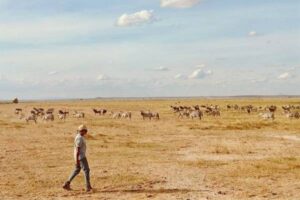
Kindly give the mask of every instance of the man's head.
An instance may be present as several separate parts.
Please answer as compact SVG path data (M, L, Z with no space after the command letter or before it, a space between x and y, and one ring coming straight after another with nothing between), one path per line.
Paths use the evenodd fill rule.
M82 126L81 124L78 128L78 131L82 136L86 134L87 134L88 130L86 126L82 124Z

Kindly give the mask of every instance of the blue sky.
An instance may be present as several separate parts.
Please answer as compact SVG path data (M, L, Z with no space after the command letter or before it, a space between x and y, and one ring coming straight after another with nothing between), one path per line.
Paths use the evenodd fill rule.
M9 99L16 97L27 99L52 98L115 97L186 96L271 95L286 94L300 95L300 2L296 0L255 0L249 1L239 0L97 0L0 0L0 99Z

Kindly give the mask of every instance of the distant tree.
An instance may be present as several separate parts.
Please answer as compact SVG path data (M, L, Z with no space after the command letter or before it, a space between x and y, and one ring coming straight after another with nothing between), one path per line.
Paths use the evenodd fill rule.
M12 102L16 104L20 103L19 102L18 98L15 98Z

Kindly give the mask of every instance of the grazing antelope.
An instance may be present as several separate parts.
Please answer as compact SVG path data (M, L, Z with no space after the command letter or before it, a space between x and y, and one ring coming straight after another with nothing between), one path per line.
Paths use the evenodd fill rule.
M227 110L230 110L234 107L231 105L227 104L226 106Z
M152 117L152 113L148 112L150 111L146 112L142 111L140 112L144 121L146 117L147 118L148 118L150 121Z
M96 114L100 115L104 115L108 112L107 111L106 109L102 109L96 110L98 109L92 109L95 115L98 115Z
M58 117L60 120L64 120L65 122L66 118L66 114L64 114L58 113Z
M37 123L37 116L34 114L32 114L27 117L25 119L27 123L30 121L35 121L33 122Z
M58 113L58 117L60 120L64 120L65 122L67 115L70 113L67 111L59 110Z
M182 111L180 111L178 117L178 118L182 118L185 117L189 118L190 114L190 112L186 110Z
M85 113L83 112L79 112L75 111L75 113L73 115L74 117L79 119L80 118L84 118L85 117Z
M15 113L18 117L18 119L22 119L26 116L22 113L22 109L20 108L16 108L15 111Z
M54 115L52 113L48 113L44 115L42 119L44 120L42 121L54 121Z
M37 116L43 116L44 114L44 109L42 108L36 108L34 107L32 111L34 111Z
M180 110L180 107L176 106L171 106L173 105L170 106L174 113L180 112L181 108Z
M159 120L160 119L159 114L160 113L154 113L156 112L152 113L149 111L146 112L142 111L140 112L144 121L146 117L147 118L150 120L153 118L157 120Z
M130 119L130 121L132 116L131 112L124 112L122 113L121 114L121 118Z
M111 115L113 119L117 119L121 118L121 112L115 112L111 111L110 115Z
M60 114L68 115L69 113L69 112L65 110L66 111L60 110L57 112Z
M289 105L287 106L282 106L283 111L284 109L284 114L286 114L290 113L291 109L291 106Z
M52 114L54 112L54 108L50 108L46 110L47 115L48 114Z
M200 110L200 106L199 105L195 105L193 106L194 110Z
M274 120L275 118L274 112L269 112L265 113L261 113L259 114L263 119L268 120L266 119L270 119Z
M92 109L95 115L97 115L97 114L101 115L101 111L97 111L99 110L92 108L94 109Z
M233 106L234 110L239 110L240 109L238 105L236 104Z
M203 113L199 110L193 110L195 111L191 111L189 114L189 116L191 119L198 118L201 120L203 115Z
M159 113L155 112L153 113L152 114L152 118L156 119L157 120L161 119L160 118Z
M296 119L300 119L300 113L297 111L293 112L290 112L286 114L286 117L291 118L289 119L295 118Z
M208 113L213 116L215 116L213 117L220 116L221 115L219 110L212 110Z
M277 107L274 105L270 105L272 106L268 106L267 105L266 110L268 110L273 113L277 110Z
M22 113L22 109L20 108L16 108L15 110L15 114L18 115L21 113Z

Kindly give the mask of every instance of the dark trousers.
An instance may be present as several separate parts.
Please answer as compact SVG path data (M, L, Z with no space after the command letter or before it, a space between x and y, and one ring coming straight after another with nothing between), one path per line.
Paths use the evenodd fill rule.
M85 158L84 158L80 160L80 165L75 165L75 169L74 170L69 178L68 182L69 180L70 184L72 180L80 173L81 169L83 169L85 177L85 181L86 185L87 188L91 187L90 180L90 170L87 159Z

